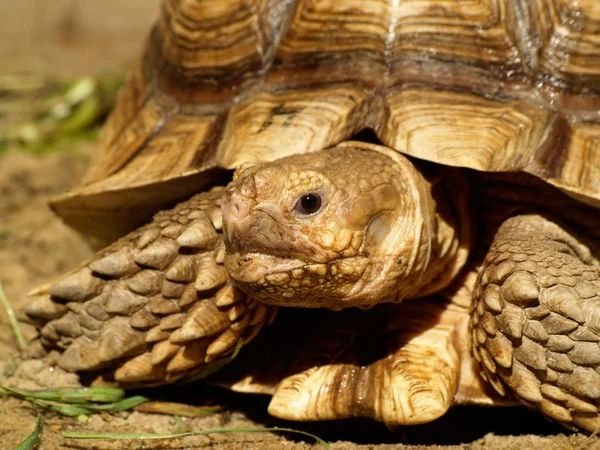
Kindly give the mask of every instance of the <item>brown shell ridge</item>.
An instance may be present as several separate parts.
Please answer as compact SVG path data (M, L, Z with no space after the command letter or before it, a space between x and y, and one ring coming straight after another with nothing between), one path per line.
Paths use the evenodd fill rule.
M157 70L155 76L158 87L182 103L230 101L241 91L240 86L248 87L256 83L271 64L287 12L292 7L293 1L262 0L242 1L183 2L176 0L166 0L163 4L161 17L153 32L154 40L148 46L149 50L155 49L154 66Z
M537 51L537 47L534 43L536 39L539 39L538 34L531 16L531 10L527 1L517 0L511 4L511 18L515 32L515 43L519 50L521 57L521 63L529 74L533 73L535 69L539 65Z
M139 116L141 111L146 107L152 94L146 90L147 77L141 60L131 71L127 79L126 85L121 89L118 95L116 105L103 128L99 145L100 149L96 154L92 165L85 176L83 181L84 185L92 184L112 174L134 156L140 146L140 140L135 132L125 134L125 132Z
M578 200L596 207L600 207L600 122L584 121L558 116L553 122L546 137L532 155L528 163L523 170L532 174L560 189L570 196Z
M551 88L570 88L574 86L577 92L593 92L597 102L600 92L600 42L597 37L600 30L600 14L594 1L572 2L565 0L537 0L531 2L532 16L536 21L536 26L539 31L540 38L544 43L539 52L539 79Z

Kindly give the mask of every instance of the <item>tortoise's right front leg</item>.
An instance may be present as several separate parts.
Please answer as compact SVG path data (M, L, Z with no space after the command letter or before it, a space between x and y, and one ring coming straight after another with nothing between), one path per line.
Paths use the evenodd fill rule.
M217 187L208 192L199 194L169 210L158 213L151 222L114 243L64 277L37 290L38 297L25 311L41 328L39 342L48 349L58 349L61 353L57 360L57 366L69 371L96 371L107 368L114 370L114 380L124 387L169 383L194 374L233 352L237 345L246 343L255 336L266 322L273 319L276 309L258 302L227 283L228 275L223 265L224 247L221 233L222 221L220 205L224 187Z
M500 394L506 395L506 387L523 403L570 428L578 428L592 432L600 428L600 269L598 260L581 240L550 220L538 215L525 215L511 218L500 227L482 268L474 294L471 322L473 351L483 377L489 381Z

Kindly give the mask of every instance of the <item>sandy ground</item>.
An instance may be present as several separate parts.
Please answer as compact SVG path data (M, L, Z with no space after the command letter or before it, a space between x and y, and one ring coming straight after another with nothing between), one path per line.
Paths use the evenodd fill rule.
M266 412L268 398L234 394L198 385L193 391L174 388L156 389L143 393L152 398L196 404L216 404L224 406L224 412L210 417L191 419L134 412L92 415L87 423L49 413L44 414L45 425L39 449L184 449L203 448L226 449L305 449L318 447L304 438L291 434L279 435L271 433L214 435L166 441L78 441L62 439L62 431L129 433L136 432L167 433L225 427L289 427L314 433L333 443L332 449L472 449L600 449L600 440L579 434L571 434L523 408L497 409L455 408L447 415L431 424L413 427L402 427L392 432L380 424L365 420L349 420L316 424L288 423L271 418ZM0 72L34 66L58 74L81 74L122 67L134 59L150 23L155 16L158 0L56 0L51 4L43 0L0 0L0 27L3 38L0 42ZM82 176L94 149L92 144L81 144L66 152L38 156L11 150L0 153L0 278L11 302L18 311L28 302L26 292L68 270L92 253L85 240L64 226L46 206L48 198L70 187ZM0 314L0 380L31 388L51 385L78 386L77 376L61 373L38 362L21 363L13 336L3 310ZM0 450L12 449L28 435L35 426L35 412L28 403L12 398L0 397ZM34 330L25 328L25 334L32 337Z
M160 0L54 0L50 3L46 0L0 0L0 64L0 73L10 68L37 68L57 74L89 74L126 65L141 50L144 37L147 33L150 25L157 15Z

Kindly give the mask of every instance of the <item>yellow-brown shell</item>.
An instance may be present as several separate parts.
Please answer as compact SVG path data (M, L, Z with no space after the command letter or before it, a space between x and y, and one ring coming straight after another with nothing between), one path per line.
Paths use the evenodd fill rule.
M57 211L72 227L104 239L112 239L139 224L160 208L208 188L219 174L219 168L232 169L247 161L276 159L290 154L318 150L346 140L365 128L371 128L383 143L403 153L431 161L485 171L527 171L583 201L600 206L600 9L597 0L480 0L476 1L306 0L165 0L158 22L150 34L144 54L132 71L105 128L99 152L82 185L53 204Z

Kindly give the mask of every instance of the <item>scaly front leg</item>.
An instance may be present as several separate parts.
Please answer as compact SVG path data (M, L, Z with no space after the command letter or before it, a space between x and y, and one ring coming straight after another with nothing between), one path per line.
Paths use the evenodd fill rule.
M245 344L255 336L266 322L273 319L276 309L258 302L227 283L228 275L223 265L224 251L220 205L224 187L216 187L210 191L199 194L169 210L158 213L152 222L122 238L58 281L38 289L38 297L27 309L27 315L41 327L39 342L47 349L56 349L61 352L57 359L57 366L72 372L115 371L110 377L124 387L143 386L173 382L194 375L232 353L239 343Z
M569 428L578 428L592 432L600 427L600 302L600 265L598 259L581 240L560 226L539 215L522 215L506 220L498 231L479 275L472 308L471 326L473 351L483 377L489 381L500 394L506 395L506 386L521 402Z

